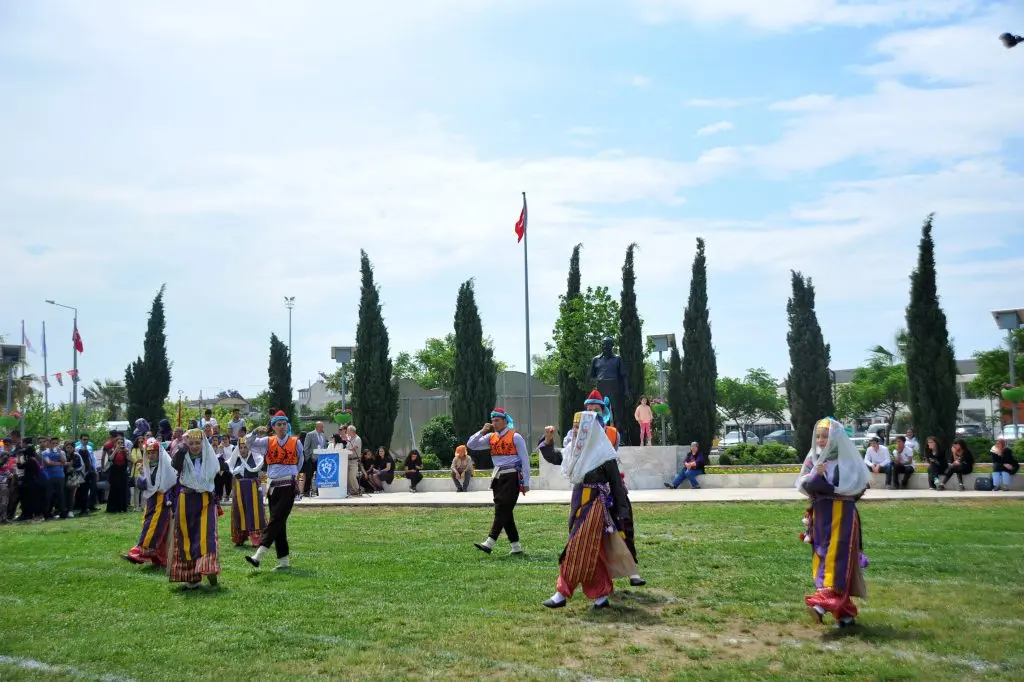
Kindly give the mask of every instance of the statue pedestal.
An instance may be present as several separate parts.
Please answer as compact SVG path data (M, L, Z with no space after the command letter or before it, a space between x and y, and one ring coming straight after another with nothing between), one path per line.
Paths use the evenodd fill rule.
M676 475L681 467L681 463L688 449L675 446L654 446L650 447L622 446L618 451L619 469L624 473L627 487L631 490L660 489ZM562 475L560 467L549 463L541 457L540 466L540 475L531 487L540 490L570 490L571 486L568 480Z

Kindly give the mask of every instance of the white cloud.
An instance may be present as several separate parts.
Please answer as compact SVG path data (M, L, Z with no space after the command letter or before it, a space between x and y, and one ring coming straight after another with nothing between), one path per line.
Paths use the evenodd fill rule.
M829 107L835 104L836 99L834 95L812 95L801 96L790 100L775 102L770 105L769 109L779 111L804 112L815 111L820 111Z
M718 133L730 131L734 129L734 125L728 121L720 121L706 125L698 129L696 133L696 137L704 137L713 135Z
M692 108L708 108L731 109L745 106L758 102L759 98L732 99L728 98L696 98L685 101L684 106Z
M646 88L650 86L652 82L651 78L641 75L637 75L635 74L630 77L629 81L632 86L638 88Z

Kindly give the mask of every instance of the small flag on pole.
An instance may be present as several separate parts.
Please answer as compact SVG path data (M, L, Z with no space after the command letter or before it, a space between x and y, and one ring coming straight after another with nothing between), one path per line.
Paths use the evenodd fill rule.
M517 236L517 243L521 242L525 235L527 227L527 206L525 194L523 195L523 206L519 217L515 225L515 232Z
M67 374L72 378L73 382L77 383L79 379L79 372L75 369L67 370Z
M54 375L57 381L60 386L63 386L63 380L62 373L58 372Z
M76 322L74 329L72 341L75 349L78 353L84 353L84 348L83 343Z
M29 352L36 353L36 352L27 335L23 329L23 344Z

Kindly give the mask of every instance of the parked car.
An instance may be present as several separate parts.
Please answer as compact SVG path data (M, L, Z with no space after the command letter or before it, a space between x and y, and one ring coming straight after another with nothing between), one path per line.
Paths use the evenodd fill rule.
M856 432L850 437L852 441L857 448L866 448L872 436L865 432Z
M960 424L956 426L956 435L961 438L976 437L983 437L987 435L983 426L976 424Z
M1016 432L1013 424L1004 425L999 437L1008 443L1014 443L1020 438L1024 438L1024 425L1018 424Z
M729 431L722 439L719 444L719 448L723 450L727 448L744 442L740 432L738 431ZM746 433L746 442L751 444L758 445L760 444L760 440L754 432L748 431Z
M869 441L872 436L878 436L882 441L884 443L886 439L886 435L889 431L889 424L885 423L878 424L872 424L865 430Z
M774 443L779 443L788 446L793 446L793 436L794 432L791 430L783 429L774 431L765 436L763 440L763 444Z

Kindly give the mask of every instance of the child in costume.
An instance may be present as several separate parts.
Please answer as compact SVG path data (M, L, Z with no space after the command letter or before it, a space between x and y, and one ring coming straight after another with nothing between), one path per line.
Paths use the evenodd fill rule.
M177 483L177 473L173 467L170 455L155 438L150 437L144 444L144 452L141 464L143 473L136 481L136 488L141 492L143 512L142 527L137 545L121 557L134 564L142 564L150 562L156 567L165 566L167 562L167 536L172 516L171 504L173 497L171 491Z
M233 493L231 497L231 532L233 544L238 547L242 546L248 538L254 548L260 545L263 532L267 524L263 493L259 479L264 460L261 455L250 451L247 443L244 439L231 449L228 455L228 466L233 478Z
M214 480L219 471L218 458L210 442L199 429L191 429L186 433L185 442L172 457L172 466L179 474L179 488L177 492L170 536L168 576L171 582L185 583L184 588L190 590L200 587L203 576L207 578L211 587L217 587L217 577L220 572L217 521L219 508L214 494Z

